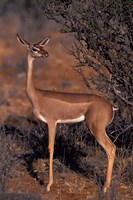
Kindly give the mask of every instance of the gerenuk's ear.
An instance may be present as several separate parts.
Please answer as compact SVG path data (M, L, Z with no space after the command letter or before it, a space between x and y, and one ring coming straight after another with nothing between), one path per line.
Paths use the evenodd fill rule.
M46 38L38 42L37 45L43 46L47 45L50 40L50 37Z
M25 40L21 38L20 37L17 33L16 37L17 35L17 39L20 43L28 48L30 44Z

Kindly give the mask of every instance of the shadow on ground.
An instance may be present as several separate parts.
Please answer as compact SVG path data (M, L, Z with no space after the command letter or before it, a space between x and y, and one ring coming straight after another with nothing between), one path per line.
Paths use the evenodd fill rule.
M94 137L90 134L86 126L85 122L81 123L73 124L58 124L56 132L55 148L54 157L54 174L61 174L65 167L66 167L78 174L81 174L82 177L89 178L89 183L92 179L93 184L98 186L100 192L101 191L105 182L105 178L107 167L107 157L105 153L96 141ZM4 125L0 126L0 134L2 137L2 134L10 140L10 144L6 145L9 151L4 157L3 160L7 159L6 155L10 155L21 163L25 166L28 173L39 185L44 186L47 184L44 180L44 174L47 174L45 177L47 180L48 172L48 156L49 158L48 149L48 128L46 124L39 121L31 117L27 118L20 116L11 116L5 121ZM119 151L119 159L117 158L116 163L114 167L114 173L117 180L114 185L118 186L119 182L117 177L120 177L120 181L131 182L132 177L131 172L131 168L132 162L130 161L126 162L126 158L131 160L131 155L128 155L130 151L131 153L132 144L129 150L128 148L128 154L122 147L119 139L116 145L122 150L122 157L120 154L119 148L118 149L117 156ZM41 159L45 160L44 172L43 172L41 177L39 174L35 164ZM12 166L12 158L7 167L10 168L10 163ZM113 186L113 192L117 188ZM131 141L127 144L131 144L132 140ZM8 150L6 148L3 152Z
M54 159L59 159L61 163L62 163L68 167L72 170L81 174L87 177L96 177L96 183L102 187L104 186L105 177L100 175L97 171L98 171L97 167L97 163L93 161L92 157L96 156L99 146L92 135L90 135L85 123L79 123L75 124L68 124L60 125L62 124L57 125L55 146ZM49 156L48 151L48 128L46 124L36 120L32 118L26 118L19 116L14 117L10 117L5 121L5 125L1 126L0 130L7 135L11 135L15 139L11 148L13 150L15 158L16 156L18 160L23 160L29 174L34 178L35 178L40 185L46 185L38 176L34 169L34 164L35 160L42 159L48 159ZM85 159L90 157L90 161L88 163ZM97 161L98 162L100 158L98 158Z

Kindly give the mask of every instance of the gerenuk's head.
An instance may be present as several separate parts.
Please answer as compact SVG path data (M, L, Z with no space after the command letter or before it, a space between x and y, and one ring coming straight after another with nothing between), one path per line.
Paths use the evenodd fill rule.
M20 43L24 46L25 46L28 52L31 56L31 57L36 58L42 58L42 57L44 58L49 56L48 52L43 48L48 44L49 40L50 42L50 37L44 39L34 44L31 44L24 39L22 39L17 33L17 38Z

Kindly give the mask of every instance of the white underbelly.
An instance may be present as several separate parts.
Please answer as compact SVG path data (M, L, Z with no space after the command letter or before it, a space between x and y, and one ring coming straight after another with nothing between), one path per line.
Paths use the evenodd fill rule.
M81 122L85 120L85 116L83 115L77 118L71 119L67 119L63 120L65 119L61 120L63 119L57 119L59 120L55 121L56 125L58 123L74 123ZM42 121L46 123L47 123L47 120L41 115L39 115L38 118Z
M47 123L47 120L41 115L39 115L38 118L42 121L46 123Z
M66 119L64 120L60 119L55 122L57 123L72 123L81 122L85 120L85 116L83 115L77 118L71 119Z

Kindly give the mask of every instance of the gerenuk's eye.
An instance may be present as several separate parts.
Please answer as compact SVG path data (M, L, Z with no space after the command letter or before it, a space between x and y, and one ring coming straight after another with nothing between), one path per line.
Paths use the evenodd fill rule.
M34 53L38 53L39 49L35 47L32 47L32 52Z

